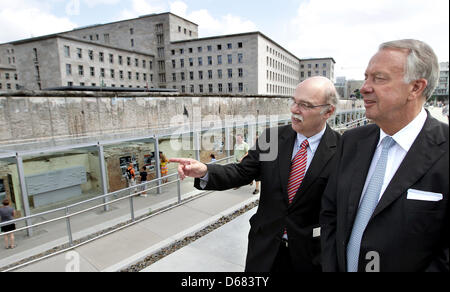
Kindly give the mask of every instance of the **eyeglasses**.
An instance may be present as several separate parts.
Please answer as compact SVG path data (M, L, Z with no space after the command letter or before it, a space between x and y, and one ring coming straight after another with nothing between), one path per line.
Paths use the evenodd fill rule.
M312 110L312 109L326 106L330 106L330 104L314 105L308 104L304 102L296 102L295 99L291 99L291 107L293 107L295 105L301 109L304 110Z

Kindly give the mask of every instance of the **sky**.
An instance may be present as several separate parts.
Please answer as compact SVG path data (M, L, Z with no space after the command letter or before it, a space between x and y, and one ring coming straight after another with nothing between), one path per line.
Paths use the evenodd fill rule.
M398 39L411 38L424 41L432 47L441 62L449 62L449 0L267 0L175 0L169 1L159 0L0 0L0 43L66 31L83 26L106 23L133 18L143 15L154 13L172 12L199 25L199 37L258 31L264 34L299 58L317 58L332 57L335 61L335 76L344 76L348 79L364 80L364 71L370 59L382 42Z

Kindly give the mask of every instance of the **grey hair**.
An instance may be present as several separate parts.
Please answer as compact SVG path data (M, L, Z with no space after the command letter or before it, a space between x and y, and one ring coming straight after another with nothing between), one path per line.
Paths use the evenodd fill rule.
M331 105L335 107L336 110L340 99L339 93L337 91L334 85L333 85L328 88L326 88L324 93L325 101L326 103ZM326 107L319 113L323 114L327 112L330 108L330 106Z
M379 50L391 48L394 49L405 49L409 51L405 68L404 81L407 83L423 78L429 82L423 93L424 97L428 99L432 96L434 91L437 86L439 77L439 66L438 59L432 48L427 44L421 41L412 39L403 39L394 41L386 42L380 45Z

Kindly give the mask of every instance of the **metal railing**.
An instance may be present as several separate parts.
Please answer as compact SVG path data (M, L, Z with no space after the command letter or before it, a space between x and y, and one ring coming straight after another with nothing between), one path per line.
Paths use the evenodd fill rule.
M176 206L182 203L181 181L177 172L169 175L154 179L150 181L113 192L95 197L84 201L29 216L20 218L5 222L0 223L0 227L21 222L46 215L59 212L64 211L65 215L27 226L22 227L12 231L0 233L0 236L2 236L33 228L58 221L65 220L69 246L73 247L74 243L71 225L71 218L108 205L129 199L130 207L129 213L131 222L136 221L133 198L144 193L173 184L177 183L177 200L175 204L171 203L160 208L163 209L174 205ZM76 212L70 213L70 209L85 204L95 201L119 195L128 192L131 194L84 209ZM216 164L231 160L234 156L229 156L211 163ZM175 177L175 179L166 183L161 183L162 180L168 180ZM156 184L155 186L149 187L152 184Z
M356 120L353 120L349 122L336 125L333 129L337 131L343 131L359 126L364 125L370 122L366 117L361 118Z

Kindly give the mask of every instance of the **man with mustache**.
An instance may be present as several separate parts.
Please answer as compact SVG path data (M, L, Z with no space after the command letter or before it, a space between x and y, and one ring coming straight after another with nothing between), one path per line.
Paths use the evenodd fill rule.
M332 82L324 77L313 77L299 84L291 101L292 125L268 129L261 136L245 158L239 164L219 165L207 165L191 159L173 159L169 161L179 163L178 171L181 178L188 176L197 178L194 185L198 188L208 190L224 190L247 185L255 179L261 181L261 190L259 206L257 212L250 220L251 229L249 233L249 239L246 263L246 272L292 272L321 271L320 254L320 233L319 218L321 199L333 165L333 158L340 135L329 128L326 122L335 112L339 97Z
M364 99L367 118L373 120L375 124L347 131L342 137L336 156L336 168L333 172L323 198L321 217L322 229L323 267L325 271L339 271L358 272L369 271L392 272L449 271L449 251L450 223L448 194L449 190L449 126L433 118L424 108L425 101L431 97L439 79L439 62L431 47L421 41L408 39L383 43L370 61L365 73L365 82L360 91Z

